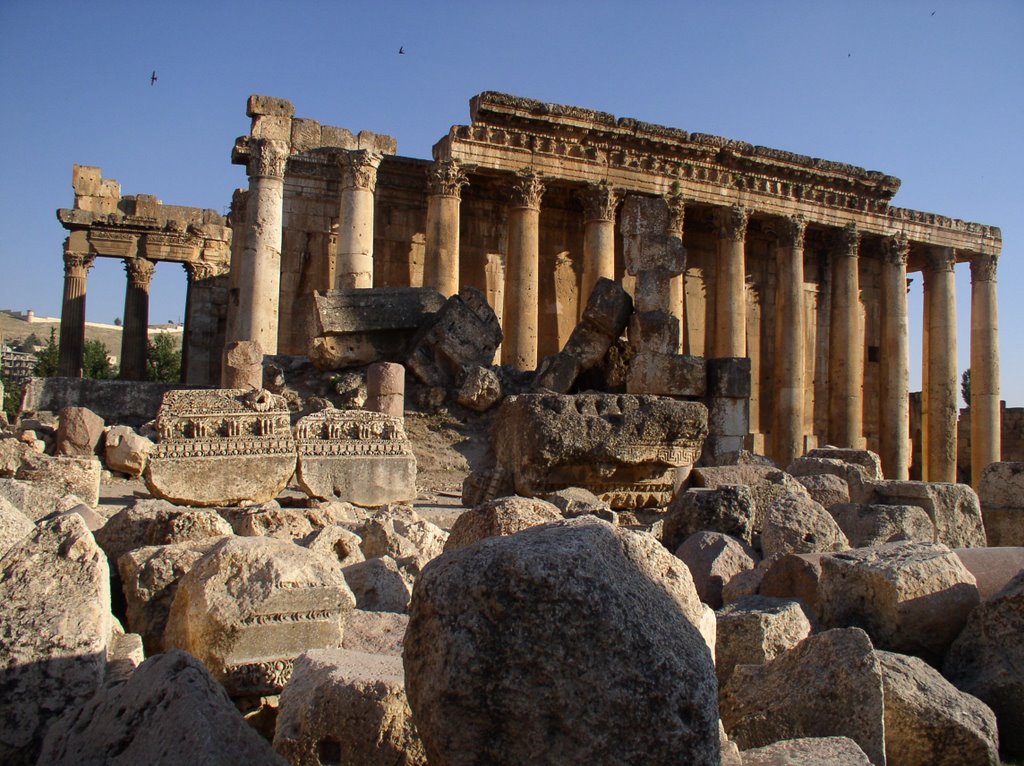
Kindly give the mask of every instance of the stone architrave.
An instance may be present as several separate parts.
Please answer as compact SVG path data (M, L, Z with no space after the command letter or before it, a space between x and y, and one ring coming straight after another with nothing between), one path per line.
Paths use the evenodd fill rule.
M349 410L325 409L302 418L296 425L298 464L297 478L304 491L312 497L331 499L336 498L356 505L369 507L393 503L410 502L416 498L416 461L400 418L376 412Z
M216 389L212 390L174 390L165 394L156 422L158 441L144 474L147 487L156 496L180 504L198 506L232 505L243 501L264 502L273 499L285 486L295 470L296 454L287 405L284 399L265 390Z

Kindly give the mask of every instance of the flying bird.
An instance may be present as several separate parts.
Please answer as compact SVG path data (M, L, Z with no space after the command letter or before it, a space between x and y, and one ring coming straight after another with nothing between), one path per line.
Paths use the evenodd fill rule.
M934 16L936 12L934 11L932 11L930 15L933 16Z
M155 70L154 70L151 75L151 86L156 84L155 83L158 79Z
M400 46L399 53L400 55L404 55L405 53L404 46Z

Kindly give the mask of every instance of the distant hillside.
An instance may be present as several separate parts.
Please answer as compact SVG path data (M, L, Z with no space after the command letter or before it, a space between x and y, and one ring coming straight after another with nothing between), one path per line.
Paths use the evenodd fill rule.
M44 345L49 338L52 327L56 337L59 341L59 322L34 321L30 323L24 320L13 317L0 311L0 334L5 345L16 346L31 334L35 335ZM85 334L87 340L97 340L105 345L110 355L119 361L121 348L122 329L117 327L94 327L87 323ZM179 349L181 345L182 333L180 329L170 329ZM153 327L149 332L153 335Z

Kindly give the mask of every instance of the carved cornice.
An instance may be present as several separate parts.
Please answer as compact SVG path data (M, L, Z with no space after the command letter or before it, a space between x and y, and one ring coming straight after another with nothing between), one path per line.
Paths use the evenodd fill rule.
M359 189L374 192L376 187L377 171L383 157L383 153L369 150L355 150L351 151L343 151L335 155L341 177L341 189Z
M199 261L190 261L184 263L189 283L209 279L227 274L230 267L228 263Z
M779 240L781 245L788 248L803 250L806 232L807 222L803 215L796 215L784 218L779 223L778 230Z
M125 258L124 264L130 287L148 290L155 268L155 263L147 259L139 257L133 258Z
M906 269L909 255L909 241L907 237L904 233L900 232L890 237L883 238L881 250L883 261L888 264Z
M846 226L836 231L834 237L836 255L839 256L855 258L859 256L860 233L855 224L851 223Z
M64 263L65 277L85 277L94 264L95 260L95 255L70 252L66 251L63 253Z
M928 271L935 273L953 273L955 270L955 249L946 247L931 247L927 249L925 259Z
M992 255L976 255L971 259L970 264L972 283L985 281L992 282L996 282L996 276L998 261L998 256Z
M686 200L683 195L676 191L674 191L664 197L668 206L668 221L667 232L682 239L684 233Z
M520 170L517 174L517 180L511 185L511 201L513 207L525 208L539 210L541 205L541 199L545 190L545 186L539 174L535 173L532 169L527 167Z
M248 164L248 174L250 178L264 178L283 179L289 154L289 147L287 142L274 139L258 139L250 142L250 154Z
M584 221L614 221L617 207L623 195L620 190L612 188L605 180L596 183L590 184L580 194L584 209Z
M469 183L468 178L461 164L456 160L441 160L433 163L428 170L427 175L428 194L457 198L461 197L461 188Z
M721 207L717 212L717 220L720 238L732 241L741 241L745 239L750 210L740 206Z

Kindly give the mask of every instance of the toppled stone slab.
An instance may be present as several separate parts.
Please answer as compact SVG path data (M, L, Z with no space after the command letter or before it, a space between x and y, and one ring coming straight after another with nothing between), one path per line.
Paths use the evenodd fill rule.
M169 616L164 638L165 649L182 648L200 659L233 696L278 694L290 676L294 658L307 649L341 646L345 618L355 605L355 598L333 563L293 543L271 538L231 538L219 543L180 579Z
M39 524L33 533L16 544L0 560L0 668L3 679L3 693L0 697L0 763L13 764L35 764L45 729L66 709L93 696L104 679L113 626L110 610L109 570L106 558L79 515L70 515Z
M302 418L296 426L296 440L298 452L298 480L304 491L312 497L324 499L336 498L361 506L373 507L391 503L410 502L416 498L416 461L401 419L383 413L352 410L325 409Z
M934 541L954 548L985 547L987 543L978 497L970 486L961 484L888 480L884 481L868 481L858 486L851 485L851 501L859 504L910 505L922 508L928 515L935 527Z
M817 475L799 476L795 477L805 488L813 499L829 511L833 505L849 503L849 487L844 478L830 474L815 474Z
M445 552L465 547L488 537L510 535L531 527L563 518L557 507L543 500L510 496L487 502L460 515L452 527L444 547Z
M67 493L61 492L59 488L48 486L42 486L37 483L10 478L0 478L0 499L5 500L25 515L30 521L37 522L56 512L64 511L67 507Z
M232 527L215 512L189 508L181 508L161 500L136 500L133 505L115 514L96 534L96 539L114 566L126 552L147 546L158 546L182 543L193 543L232 535Z
M73 494L90 506L94 507L98 504L102 469L100 461L93 457L53 457L34 453L21 464L15 475L16 479L31 482L39 489L58 497Z
M716 669L720 687L724 686L738 665L760 665L772 660L795 646L811 634L813 626L805 605L797 599L782 599L759 596L747 596L727 605L717 612L716 649Z
M934 524L921 507L910 505L866 505L847 503L840 503L829 508L829 512L846 535L852 548L866 547L899 541L932 542L935 536Z
M691 487L704 488L718 488L724 485L746 485L751 494L754 504L754 516L751 521L751 535L760 535L768 509L783 493L807 494L805 488L794 477L770 465L749 463L737 465L708 467L704 466L694 468L690 475Z
M92 457L96 455L103 437L105 425L104 420L86 407L65 407L60 411L55 454L70 457Z
M771 563L767 568L759 584L758 593L764 596L779 598L792 598L799 599L809 607L815 615L820 614L821 602L819 591L822 568L821 560L830 554L811 553L807 554L790 554Z
M5 498L0 497L0 557L35 530L35 526L29 518Z
M834 519L822 506L805 494L784 492L768 507L761 539L763 555L766 560L774 560L793 553L811 553L841 551L849 548L848 540Z
M749 545L753 543L754 527L757 511L753 495L746 485L721 484L713 488L691 488L675 495L668 507L663 526L663 541L670 550L674 550L686 539L697 532L712 531L730 535Z
M174 390L165 395L157 418L158 442L144 474L147 487L156 496L182 505L203 506L228 506L244 501L263 502L273 499L284 487L295 470L296 450L290 427L289 411L283 398L264 390L215 389L211 390Z
M57 766L79 766L83 764L193 764L197 766L282 766L286 764L243 718L225 692L198 660L179 650L149 658L123 683L109 684L85 704L69 713L52 727L46 736L40 762Z
M704 614L685 566L649 535L621 530L589 516L534 527L508 537L494 537L443 555L424 569L414 591L404 656L408 697L431 765L466 763L517 764L671 763L718 764L720 747L714 668L708 646L696 627Z
M107 429L104 450L104 459L107 466L110 470L136 477L141 476L155 445L150 439L139 434L133 429L128 426L117 425Z
M780 741L763 747L750 749L741 753L741 766L841 766L871 766L871 762L858 744L848 737L811 737Z

